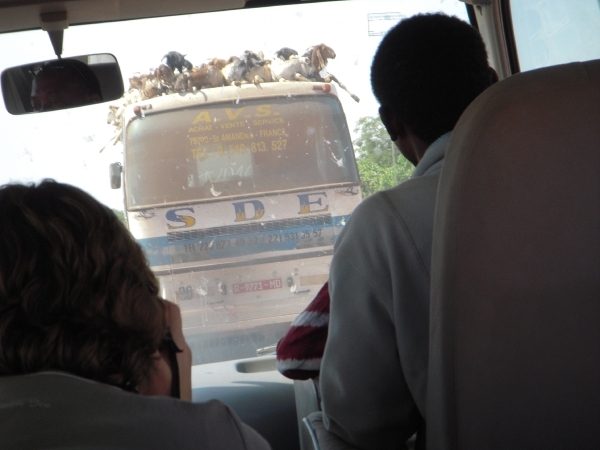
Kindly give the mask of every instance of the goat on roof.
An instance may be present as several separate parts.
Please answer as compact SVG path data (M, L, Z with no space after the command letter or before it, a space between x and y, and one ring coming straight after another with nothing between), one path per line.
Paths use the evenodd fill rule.
M276 51L274 55L275 55L275 58L278 58L285 61L290 59L290 57L297 56L298 56L298 52L295 50L288 47L282 47L282 48Z
M190 71L192 70L193 64L184 57L187 56L175 51L171 51L164 55L161 60L165 60L166 64L170 67L172 71L178 70L180 74L183 73L183 67Z

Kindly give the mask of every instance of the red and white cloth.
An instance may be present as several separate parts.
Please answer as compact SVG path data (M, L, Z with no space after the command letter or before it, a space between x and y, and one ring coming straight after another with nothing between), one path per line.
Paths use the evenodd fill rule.
M277 369L285 376L292 379L299 379L303 380L315 377L319 375L322 358L328 333L330 302L328 283L325 283L316 296L301 314L296 317L287 333L279 342L277 348Z

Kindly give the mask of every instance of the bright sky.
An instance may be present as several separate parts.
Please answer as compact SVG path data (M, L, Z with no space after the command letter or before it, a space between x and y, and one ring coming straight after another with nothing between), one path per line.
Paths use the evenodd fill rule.
M398 13L408 16L421 12L443 11L468 21L465 5L457 0L355 0L345 5L338 2L212 13L69 28L65 31L63 57L97 53L112 53L117 57L125 80L133 73L158 66L164 54L172 50L182 52L195 66L215 56L223 58L241 54L245 50L262 51L268 59L280 47L291 47L301 53L311 45L324 43L336 50L337 58L329 62L328 71L336 76L362 100L358 104L340 89L339 93L351 131L360 117L377 114L377 104L371 93L369 81L370 63L382 36L370 36L369 30L374 31L395 23L369 21L369 13ZM122 209L122 191L109 189L108 164L122 159L120 147L111 147L100 153L112 134L112 128L106 124L108 106L104 104L70 110L13 117L0 107L0 128L2 159L0 166L0 185L12 181L27 182L50 178L79 186L112 208ZM0 35L0 69L55 57L47 34L40 30Z

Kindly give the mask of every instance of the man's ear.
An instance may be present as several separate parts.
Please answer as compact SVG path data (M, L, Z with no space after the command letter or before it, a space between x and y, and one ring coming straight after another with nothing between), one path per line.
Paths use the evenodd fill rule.
M394 143L400 138L406 137L407 133L407 127L404 121L400 117L394 109L388 106L380 106L379 110L379 114L382 122L390 136L390 138Z

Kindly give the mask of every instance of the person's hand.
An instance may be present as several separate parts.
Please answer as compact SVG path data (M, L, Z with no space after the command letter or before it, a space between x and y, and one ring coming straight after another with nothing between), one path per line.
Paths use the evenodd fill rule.
M191 350L185 340L182 329L182 322L181 313L179 307L173 303L165 300L167 323L170 327L170 329L173 340L177 346L182 351L176 354L179 371L180 398L183 400L192 401L191 384L191 377L192 355Z
M182 330L182 322L180 310L176 305L168 301L163 300L165 305L166 323L169 325L172 338L175 344L181 351L176 354L179 376L179 396L182 400L191 401L192 397L191 392L191 364L192 358L191 351L184 338ZM154 357L155 365L153 370L147 383L140 387L139 391L142 395L159 396L172 396L173 376L174 371L172 367L169 353L167 349L162 349L155 352Z

